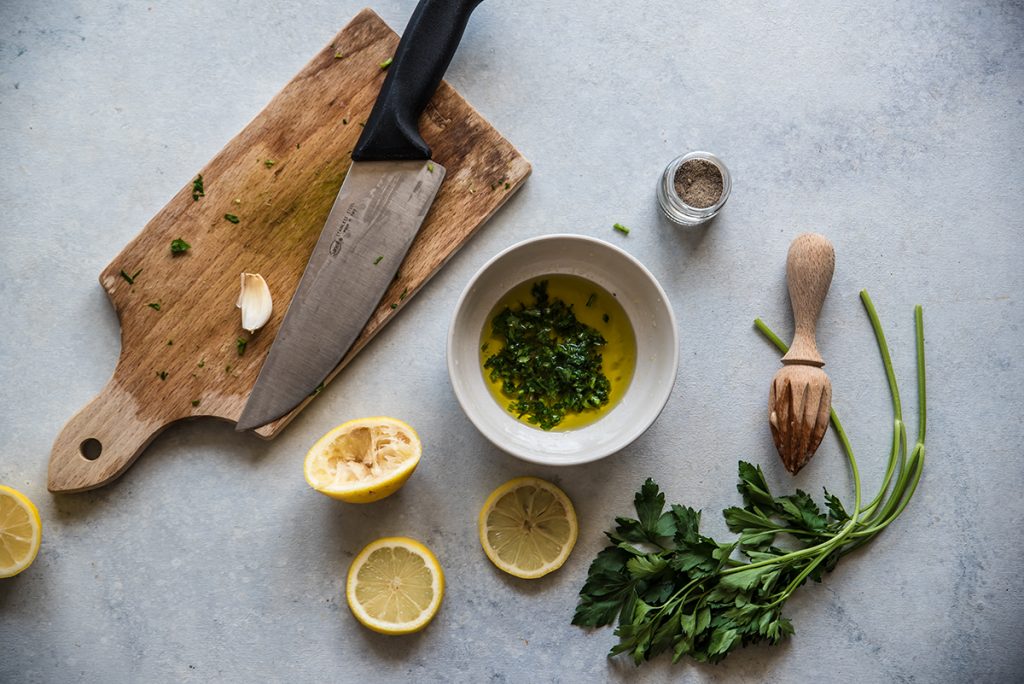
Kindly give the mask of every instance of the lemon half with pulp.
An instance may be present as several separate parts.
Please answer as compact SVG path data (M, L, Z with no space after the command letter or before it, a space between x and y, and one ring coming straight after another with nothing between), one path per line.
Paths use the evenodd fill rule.
M361 551L350 566L346 584L346 599L353 614L363 625L376 632L393 635L413 633L422 629L433 619L439 608L444 594L444 576L441 567L433 553L420 542L406 537L386 537L372 542Z
M372 417L349 421L333 429L319 439L307 453L304 466L305 479L312 488L328 496L352 503L369 503L390 495L403 486L417 466L422 452L422 445L415 431L407 424L397 419L385 417Z
M0 484L0 578L12 577L27 569L35 559L41 543L41 520L36 506L25 496L12 488Z
M578 532L577 519L572 503L563 491L550 482L534 477L520 477L505 483L492 492L480 511L478 523L480 542L488 558L500 569L519 578L532 579L541 577L561 567L568 557L576 541Z

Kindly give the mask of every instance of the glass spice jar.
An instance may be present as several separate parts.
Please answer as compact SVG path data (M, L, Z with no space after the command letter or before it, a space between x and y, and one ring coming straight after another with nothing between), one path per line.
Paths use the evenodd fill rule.
M660 178L657 187L657 197L660 208L667 218L677 224L687 226L699 225L715 216L725 204L731 192L731 177L725 164L713 154L702 151L694 151L676 158L669 163ZM716 169L720 177L720 193L716 199L713 194L719 187ZM695 184L691 176L695 173L698 177ZM688 203L684 197L691 200L693 204Z

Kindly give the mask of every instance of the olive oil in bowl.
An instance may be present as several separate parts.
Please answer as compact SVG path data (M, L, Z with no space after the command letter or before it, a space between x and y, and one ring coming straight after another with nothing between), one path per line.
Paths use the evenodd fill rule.
M571 430L581 428L598 420L616 405L628 389L636 364L636 341L630 321L614 294L582 277L564 274L553 274L532 278L514 287L501 297L487 317L480 339L480 363L484 378L494 399L514 417L526 424L546 430Z

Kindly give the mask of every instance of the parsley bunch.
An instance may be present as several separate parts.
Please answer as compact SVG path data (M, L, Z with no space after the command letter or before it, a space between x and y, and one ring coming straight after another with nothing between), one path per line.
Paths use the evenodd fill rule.
M531 293L535 301L531 304L522 304L516 309L506 307L492 319L493 334L505 340L503 348L486 359L484 368L489 369L491 382L501 380L503 392L513 399L508 406L508 410L547 430L557 426L568 412L579 412L606 404L609 399L610 381L603 372L601 348L607 341L597 330L578 321L571 306L560 299L549 299L546 280L532 284Z
M926 416L923 323L921 306L915 308L919 412L918 440L909 450L897 383L884 334L869 296L862 290L861 297L876 336L893 401L894 417L892 446L884 479L878 494L863 507L859 472L849 441L834 410L830 417L849 461L854 481L854 506L848 510L837 497L824 490L826 511L822 511L810 496L802 491L783 496L772 495L760 467L740 461L738 489L744 505L723 510L727 525L738 537L725 543L699 534L700 512L675 504L665 511L665 496L649 478L635 497L636 519L617 518L615 530L606 533L613 544L601 551L591 565L572 623L583 626L604 626L618 619L618 643L609 654L629 653L637 664L671 649L674 663L686 655L700 662L718 662L737 646L768 640L772 645L795 632L790 621L782 615L783 604L809 578L817 582L845 556L874 538L900 515L910 500L923 473ZM754 325L784 353L787 347L759 318Z

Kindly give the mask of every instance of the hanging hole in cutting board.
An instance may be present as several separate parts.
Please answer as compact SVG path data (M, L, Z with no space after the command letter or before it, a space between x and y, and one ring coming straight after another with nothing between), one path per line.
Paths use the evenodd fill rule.
M98 440L94 438L88 438L81 443L79 447L80 454L86 459L92 461L98 459L102 452L102 443Z

